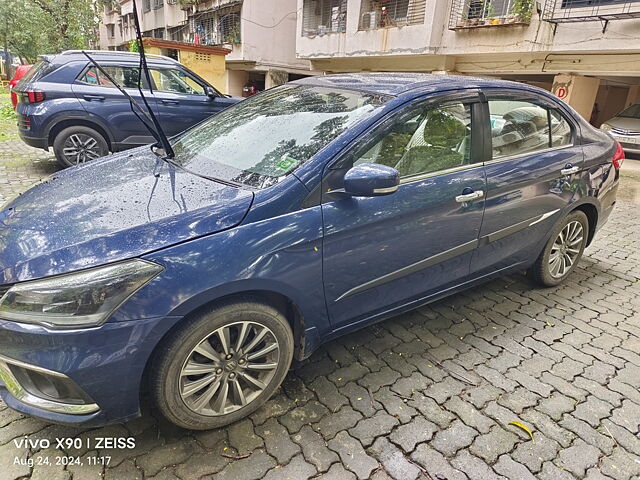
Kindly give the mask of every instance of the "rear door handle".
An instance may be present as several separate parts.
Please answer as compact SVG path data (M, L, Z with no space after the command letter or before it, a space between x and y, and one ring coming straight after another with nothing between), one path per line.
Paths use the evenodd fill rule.
M83 98L89 101L104 101L106 97L98 95L94 95L86 94L87 95L83 95Z
M568 164L564 166L566 167L562 169L561 170L561 174L566 176L567 175L575 174L576 173L580 170L580 166L574 166L570 164Z
M482 198L484 196L484 192L482 190L478 190L470 193L459 195L455 197L456 202L460 203L464 203L472 201L478 199Z
M164 99L160 101L162 102L161 103L168 105L179 105L179 101L175 100Z

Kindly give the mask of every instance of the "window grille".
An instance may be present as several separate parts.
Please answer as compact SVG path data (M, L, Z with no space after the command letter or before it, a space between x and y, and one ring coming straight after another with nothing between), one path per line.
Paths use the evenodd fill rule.
M365 30L386 27L420 24L424 23L426 8L426 0L362 0L361 6L359 30Z
M346 32L347 0L304 0L303 7L303 27L302 36L308 36L321 35L329 33Z
M451 14L449 22L449 28L453 30L465 28L488 27L518 24L529 24L532 12L533 4L533 0L453 0Z
M241 43L241 15L239 7L232 9L222 9L205 13L190 17L189 22L189 36L188 41L198 44L209 45L217 45L233 43Z
M602 21L606 22L613 19L617 19L640 18L640 1L636 0L629 0L625 1L617 0L546 0L543 16L543 20L555 23L580 22L587 21Z
M168 29L168 38L173 41L184 42L185 40L186 33L188 33L186 30L186 26L178 26L180 27L176 27Z

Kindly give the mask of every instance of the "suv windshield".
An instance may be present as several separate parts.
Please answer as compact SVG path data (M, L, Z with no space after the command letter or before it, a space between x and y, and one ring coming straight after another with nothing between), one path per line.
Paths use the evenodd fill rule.
M173 144L177 162L195 173L225 179L259 188L267 187L274 184L301 165L340 134L385 101L388 97L346 90L300 85L285 85L248 99L226 110L188 131Z
M640 104L636 104L629 107L620 113L618 116L621 117L640 118Z

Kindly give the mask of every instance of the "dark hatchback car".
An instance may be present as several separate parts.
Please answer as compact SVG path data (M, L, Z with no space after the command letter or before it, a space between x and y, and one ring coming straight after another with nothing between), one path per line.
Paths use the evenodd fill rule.
M154 142L154 138L133 112L128 99L116 88L111 80L122 86L137 103L144 106L138 89L139 57L138 53L106 51L87 51L107 73L107 77L93 65L81 51L66 51L57 55L43 56L14 89L18 99L18 132L23 141L31 146L47 150L51 146L61 166L69 166L95 159L108 154ZM158 55L146 55L153 89L152 95L143 74L143 91L167 135L176 135L242 99L224 96L203 79L173 59Z
M570 275L598 229L606 222L616 202L622 149L609 135L590 126L578 114L546 91L511 82L419 74L352 74L303 79L258 94L209 119L172 142L176 157L170 160L156 155L158 149L143 147L58 173L3 207L0 216L0 374L4 402L18 411L59 422L95 425L138 417L141 392L146 390L156 406L171 422L193 429L216 428L242 418L263 404L284 380L293 358L304 359L327 340L499 276L528 269L534 281L543 286L557 285Z

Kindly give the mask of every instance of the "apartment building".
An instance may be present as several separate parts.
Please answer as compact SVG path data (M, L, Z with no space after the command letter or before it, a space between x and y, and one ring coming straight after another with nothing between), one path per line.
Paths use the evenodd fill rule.
M298 0L299 12L296 39L298 57L310 60L313 70L330 72L377 71L413 71L498 77L535 84L552 91L572 105L586 118L597 125L630 104L640 102L640 0L333 0Z
M309 60L297 58L295 49L297 0L135 0L141 19L141 26L146 45L150 46L150 52L172 56L204 77L225 93L240 96L245 86L250 85L262 90L311 73ZM102 49L128 49L130 43L135 37L133 10L133 0L123 0L116 9L105 8L100 34ZM218 64L220 54L225 58L221 72Z

